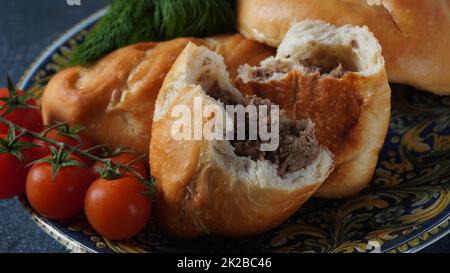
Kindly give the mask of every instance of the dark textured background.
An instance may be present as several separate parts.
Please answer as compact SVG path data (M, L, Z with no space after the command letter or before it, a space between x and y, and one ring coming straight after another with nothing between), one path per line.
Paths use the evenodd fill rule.
M7 71L14 80L18 80L28 66L40 52L66 30L82 19L105 5L108 0L81 0L81 7L69 7L65 0L0 0L0 83L4 86L3 77ZM16 200L0 201L0 252L65 252L64 247L43 232L34 224ZM445 252L450 253L450 236L447 237L427 248L422 252Z

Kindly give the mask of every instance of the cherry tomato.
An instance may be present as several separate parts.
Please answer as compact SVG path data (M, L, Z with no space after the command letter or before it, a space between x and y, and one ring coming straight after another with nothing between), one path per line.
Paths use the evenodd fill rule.
M71 218L83 209L85 193L94 179L89 169L85 167L77 166L69 166L61 167L53 180L52 175L52 163L43 162L34 165L29 171L26 182L26 191L29 202L34 209L47 218L61 220ZM80 158L72 154L68 159L83 162Z
M132 237L142 230L149 220L151 211L152 202L150 196L145 195L146 187L134 176L123 176L114 180L98 179L90 186L85 198L85 213L90 224L98 233L107 238L113 240L124 240Z
M88 149L94 146L93 142L85 131L80 132L77 134L79 139L82 141L80 146L80 141L73 137L64 134L60 131L58 129L54 129L47 133L46 136L48 138L60 142L62 142L72 147L76 147L82 150ZM49 154L50 152L48 147L53 145L47 142L37 139L32 142L36 145L40 146L40 154ZM79 159L80 157L89 167L93 162L93 160L87 157L79 155Z
M40 110L35 108L16 108L10 113L4 116L4 118L22 127L31 131L38 132L42 131L43 125L42 116ZM0 98L5 98L9 97L8 88L0 88ZM0 133L4 134L8 132L9 128L6 124L0 123ZM32 106L36 106L36 100L31 98L24 102ZM25 93L19 90L15 90L17 94L22 95ZM0 101L0 107L7 103L4 101ZM6 111L7 107L0 111L0 115Z
M39 159L37 154L35 152L34 148L24 148L20 150L24 158L23 161L19 160L16 156L6 152L0 154L0 199L6 199L14 197L19 195L25 192L26 177L29 169L31 168L26 166L33 161ZM0 138L6 139L6 135L0 135Z
M113 163L126 165L127 164L132 161L134 161L131 165L129 166L136 171L144 177L146 177L147 176L146 169L142 163L141 161L135 161L133 160L137 160L135 156L129 153L123 153L116 156L109 158L111 159ZM98 178L100 178L100 174L97 169L99 168L103 168L104 164L100 162L96 162L92 167L91 169L94 175ZM124 172L121 168L121 173L123 176Z
M0 175L1 179L0 186L0 199L7 199L22 194L25 190L25 184L27 173L24 163L20 161L17 157L7 153L5 154L0 154Z

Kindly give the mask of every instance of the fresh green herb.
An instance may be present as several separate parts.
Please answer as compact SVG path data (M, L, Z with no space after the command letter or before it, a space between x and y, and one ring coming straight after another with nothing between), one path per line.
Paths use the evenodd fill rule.
M112 0L109 11L90 32L83 43L76 49L71 57L71 64L76 65L87 65L94 62L106 54L118 48L142 41L161 41L181 37L190 36L201 37L221 33L232 32L235 28L234 1L230 0Z

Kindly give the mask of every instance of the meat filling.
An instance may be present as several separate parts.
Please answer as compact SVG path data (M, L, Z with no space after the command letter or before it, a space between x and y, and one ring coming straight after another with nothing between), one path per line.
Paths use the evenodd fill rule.
M303 60L303 67L306 74L313 74L318 73L322 77L330 77L338 79L342 78L348 71L344 67L341 63L334 67L328 68L321 66L312 64L309 60ZM290 67L280 68L276 66L270 66L266 67L260 67L252 71L250 78L254 81L264 81L275 78L277 74L283 75L288 73L293 69Z
M264 67L260 67L252 71L251 78L256 81L265 81L272 78L277 74L283 75L289 72L293 68L290 66L282 67L271 65L273 66Z
M239 156L250 157L253 161L262 160L268 160L277 166L278 175L282 177L290 173L298 171L311 164L317 158L319 151L319 145L314 133L314 124L309 120L290 120L286 118L280 112L280 117L279 136L280 136L278 149L274 151L261 151L261 144L270 142L270 140L265 141L259 138L259 133L256 140L249 140L249 117L246 113L246 131L245 140L237 140L237 126L235 121L235 135L234 140L229 141L235 149L235 154ZM248 105L256 105L254 106L265 105L268 107L268 121L267 130L270 130L270 110L271 104L269 100L265 100L255 96L246 96L241 103L244 107ZM225 91L215 90L208 94L226 105L235 105L238 103L234 101L229 97L225 95Z
M309 74L318 73L323 77L327 77L327 76L339 79L339 78L343 77L346 72L342 64L340 62L337 67L333 68L330 70L325 69L324 67L313 65L305 65L304 68L305 68L307 73Z

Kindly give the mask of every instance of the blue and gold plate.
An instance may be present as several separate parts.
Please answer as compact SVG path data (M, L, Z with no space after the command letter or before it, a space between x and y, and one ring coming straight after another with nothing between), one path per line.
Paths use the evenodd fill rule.
M30 207L25 198L19 200L30 213L33 220L43 229L72 251L83 252L415 252L429 245L450 232L450 97L440 97L405 86L393 85L392 105L393 109L389 130L371 186L359 195L351 199L335 201L312 199L286 222L274 230L258 236L243 239L227 240L220 238L205 238L194 240L174 240L159 233L152 222L146 229L133 239L125 241L109 241L95 233L82 216L69 222L60 222L48 220L40 216ZM19 88L37 93L41 92L51 76L68 65L68 57L73 49L82 41L91 27L106 11L101 10L74 27L67 32L47 49L31 66L21 80Z

